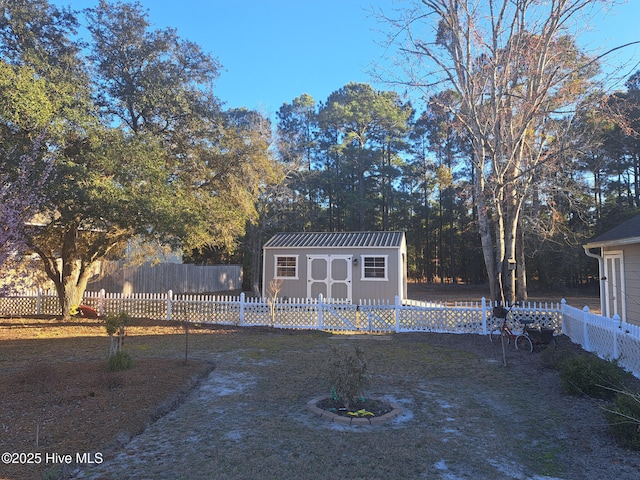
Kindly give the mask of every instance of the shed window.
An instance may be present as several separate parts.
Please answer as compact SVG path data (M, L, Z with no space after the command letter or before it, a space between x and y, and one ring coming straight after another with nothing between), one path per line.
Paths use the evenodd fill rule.
M387 256L363 256L363 279L387 280Z
M276 264L276 278L297 278L298 274L297 269L297 256L275 256Z

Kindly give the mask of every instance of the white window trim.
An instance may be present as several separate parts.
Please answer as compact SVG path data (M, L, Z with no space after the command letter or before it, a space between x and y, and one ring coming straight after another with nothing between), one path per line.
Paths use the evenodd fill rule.
M361 272L361 281L384 282L388 282L389 280L388 276L389 270L389 255L369 254L360 254ZM376 277L365 277L365 258L385 258L384 274L384 278Z
M274 255L274 279L289 280L299 280L299 255L283 254ZM278 276L278 259L284 257L291 257L295 258L295 276Z

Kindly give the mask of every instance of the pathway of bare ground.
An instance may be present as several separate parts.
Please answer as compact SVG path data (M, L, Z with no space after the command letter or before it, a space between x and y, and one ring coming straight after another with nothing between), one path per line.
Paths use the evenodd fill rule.
M109 341L101 325L88 321L62 326L54 320L0 319L0 420L2 424L0 450L66 454L81 452L101 453L103 463L95 466L23 465L0 466L0 479L68 478L117 479L269 478L288 479L307 478L562 479L639 478L640 454L617 447L607 428L599 401L561 394L557 372L543 367L546 353L539 349L533 354L507 349L507 367L503 366L501 348L476 335L408 334L377 336L347 336L313 332L290 332L265 329L198 329L189 333L189 361L184 365L186 335L178 327L143 322L131 329L124 346L136 359L136 368L113 377L101 370ZM323 371L334 347L351 348L356 344L364 349L372 379L367 394L391 399L402 406L405 412L391 423L375 427L344 427L311 416L304 407L309 399L329 392ZM561 336L557 350L580 350ZM36 421L41 423L41 444L34 447Z
M83 469L75 478L103 479L192 478L219 478L232 479L263 478L286 479L313 478L386 479L390 478L483 479L599 479L603 478L636 479L640 471L640 454L616 447L607 430L600 403L586 398L563 396L556 372L541 367L542 352L531 354L508 349L508 367L503 367L500 347L482 337L466 335L410 334L370 337L357 337L256 332L231 350L217 345L216 368L179 408L149 426L147 430L116 451L100 467ZM384 397L401 405L405 412L392 423L374 427L345 427L311 416L304 408L308 399L329 390L320 372L333 347L352 348L355 343L366 352L372 376L370 395ZM556 349L576 349L565 338Z

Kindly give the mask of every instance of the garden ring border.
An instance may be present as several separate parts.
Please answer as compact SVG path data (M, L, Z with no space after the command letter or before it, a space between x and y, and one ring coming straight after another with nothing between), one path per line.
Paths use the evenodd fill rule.
M402 412L402 408L394 403L384 399L376 398L378 400L386 402L391 406L392 410L386 414L376 417L347 417L336 414L323 409L317 406L318 402L331 397L325 396L320 396L314 398L307 403L307 410L313 414L320 417L325 420L339 424L357 426L380 425L388 422L399 416Z

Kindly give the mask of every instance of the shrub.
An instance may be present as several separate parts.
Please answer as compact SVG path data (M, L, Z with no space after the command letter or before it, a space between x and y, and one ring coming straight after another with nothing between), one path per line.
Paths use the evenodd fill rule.
M617 395L614 403L611 408L606 410L606 414L609 425L612 432L617 441L623 446L636 450L640 450L640 394L621 391Z
M126 326L131 322L131 317L126 312L122 312L118 315L110 314L104 320L106 330L110 338L110 357L117 353L121 352L126 332Z
M541 350L540 354L541 366L545 368L559 370L564 362L578 355L576 352L566 348L556 347L549 347Z
M616 363L601 359L594 355L591 354L587 355L577 355L569 358L561 362L560 367L560 375L562 388L564 392L572 395L577 395L584 394L594 398L611 399L615 398L616 390L621 389L625 381L629 375L620 368Z
M332 390L349 411L362 395L363 389L367 381L367 376L366 374L367 366L362 349L356 346L353 351L340 350L333 348L332 353L332 357L329 362L328 369L328 375Z
M110 372L114 372L131 369L134 364L132 357L126 352L122 351L118 351L110 356L108 360L108 369Z

